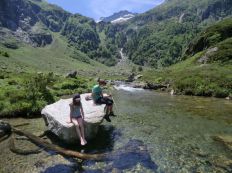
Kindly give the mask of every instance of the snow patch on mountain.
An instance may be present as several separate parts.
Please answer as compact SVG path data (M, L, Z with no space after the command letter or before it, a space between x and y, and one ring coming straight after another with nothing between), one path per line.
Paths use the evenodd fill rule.
M113 23L121 23L126 21L136 16L133 14L129 14L125 15L116 19L110 22Z
M108 17L104 17L100 18L99 22L100 21L106 22L117 23L121 23L126 21L136 16L137 14L138 13L134 13L124 10L125 11L121 11L117 13L115 13L112 15Z

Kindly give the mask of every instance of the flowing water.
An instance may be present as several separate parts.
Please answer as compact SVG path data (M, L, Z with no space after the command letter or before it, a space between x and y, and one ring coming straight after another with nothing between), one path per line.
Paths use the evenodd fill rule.
M131 89L127 87L121 86L113 92L114 99L116 103L115 108L116 117L112 117L112 123L104 122L100 129L98 138L89 142L88 147L82 148L82 152L97 153L115 151L125 151L132 146L136 148L143 147L147 147L147 153L140 154L119 152L118 156L109 161L98 162L86 161L82 163L83 172L147 172L156 172L160 173L167 172L200 172L230 172L232 168L232 155L231 150L227 149L223 144L214 140L212 136L223 135L228 135L232 136L232 102L227 100L212 98L195 97L185 96L172 96L168 94L138 89ZM4 141L0 146L0 172L45 172L49 173L54 172L78 172L76 160L60 156L52 152L47 152L43 151L39 154L35 154L24 156L15 154L9 151L8 142ZM30 126L20 127L34 133L41 133L45 127L42 119L32 119L28 120L22 119L10 119L9 122L13 124L18 124L24 122L29 122ZM36 148L34 145L24 140L16 140L17 146L23 148ZM68 146L59 142L58 140L51 136L50 140L64 147L74 149L81 151L80 146Z

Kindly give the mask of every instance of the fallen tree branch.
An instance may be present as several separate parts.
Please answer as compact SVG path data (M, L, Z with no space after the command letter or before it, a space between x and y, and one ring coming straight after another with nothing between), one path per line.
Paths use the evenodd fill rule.
M45 149L51 150L56 152L57 153L65 156L74 157L84 160L94 160L98 161L103 160L107 158L108 154L86 154L71 150L69 150L65 149L53 144L49 143L41 138L34 135L25 131L23 131L14 127L12 127L13 132L15 132L17 134L25 136L31 140L34 143L39 146L44 148Z
M9 147L11 151L17 154L26 155L33 154L37 154L41 152L41 149L40 148L33 150L23 150L15 147L15 140L14 142L15 138L13 134L12 134L10 139L9 142Z
M0 143L9 138L11 134L10 133L0 138Z
M29 125L29 123L21 123L23 124L12 125L15 127L19 127Z
M48 132L49 131L45 131L41 134L37 136L41 138L42 138L46 136Z

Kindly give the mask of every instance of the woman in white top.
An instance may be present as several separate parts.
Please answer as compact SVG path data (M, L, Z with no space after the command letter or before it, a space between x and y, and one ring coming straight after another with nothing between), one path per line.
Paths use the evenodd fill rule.
M73 97L73 100L71 104L70 105L70 123L73 123L75 125L78 136L79 136L81 145L86 145L87 143L86 139L85 141L84 125L83 121L84 117L84 114L80 98L80 96L81 95L77 94Z

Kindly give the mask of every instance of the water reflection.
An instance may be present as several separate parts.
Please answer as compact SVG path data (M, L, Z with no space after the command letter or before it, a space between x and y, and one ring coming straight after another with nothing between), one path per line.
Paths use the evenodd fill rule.
M64 148L76 151L87 153L96 153L109 152L113 150L114 143L121 135L121 131L113 126L111 125L100 125L99 128L98 134L96 135L97 137L87 142L89 143L85 146L81 146L79 143L79 140L77 144L67 144L60 140L57 136L52 133L48 131L47 132L46 134L48 138L52 141L52 143Z
M73 173L79 170L78 167L79 166L72 166L64 164L59 164L48 168L44 171L42 172L45 173Z
M78 148L81 146L67 146L60 141L54 136L50 134L48 135L50 139L52 139L54 144L55 143L63 147L74 150L81 150L81 152L90 153L96 153L106 152L111 153L103 162L100 169L95 165L99 164L98 162L85 160L87 161L82 162L82 165L74 164L72 165L60 164L47 168L44 173L62 172L63 173L71 173L76 171L86 173L90 173L95 172L93 173L104 172L110 172L115 171L120 172L124 170L132 170L135 166L139 165L147 169L151 172L155 172L158 166L153 162L146 146L143 141L132 139L125 145L119 149L113 150L115 141L119 140L121 133L119 130L115 129L115 127L110 125L106 126L100 126L99 133L96 139L90 141L86 147ZM69 160L72 162L74 161Z
M135 167L139 165L150 171L148 172L156 172L156 171L158 167L154 161L152 161L151 157L147 149L147 147L142 141L138 140L130 140L127 144L120 148L116 150L107 158L105 167L102 170L102 172L121 172L127 170L131 170ZM83 166L90 167L96 164L96 162L91 161L87 161L85 162L84 162ZM86 168L88 169L83 170L83 172L87 173L95 171L94 169L90 169ZM99 172L99 169L96 169L96 172Z

